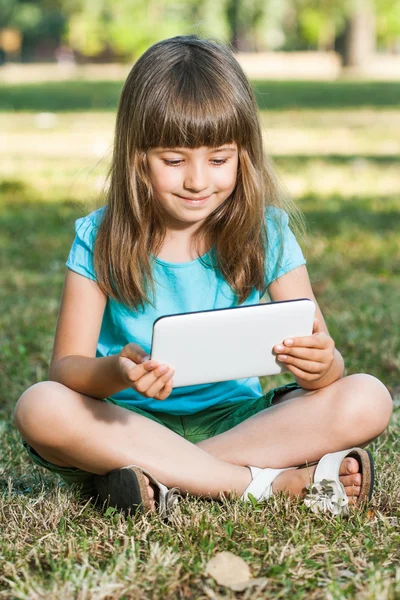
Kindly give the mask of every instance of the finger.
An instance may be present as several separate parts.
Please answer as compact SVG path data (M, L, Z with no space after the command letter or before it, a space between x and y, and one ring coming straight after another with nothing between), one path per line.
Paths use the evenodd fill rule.
M160 392L153 397L154 399L161 400L165 400L171 394L173 387L173 378L171 378L165 385Z
M285 368L293 374L296 378L307 381L308 380L312 380L316 378L312 376L312 375L303 371L292 365L286 365L283 363L281 363Z
M284 347L298 347L319 348L323 349L329 346L331 338L325 334L314 334L316 335L309 336L290 338L285 339L283 343Z
M144 362L142 362L140 366L141 366L147 371L153 370L154 369L161 365L159 364L163 364L165 363L160 363L154 360L151 360L151 359Z
M165 364L161 364L149 372L148 372L143 369L143 365L138 365L135 370L131 375L131 379L132 383L135 383L137 390L141 392L141 393L147 390L160 376L165 375L169 368L169 366ZM137 374L139 371L141 374L138 378Z
M278 360L280 355L285 355L300 359L323 363L325 358L325 351L318 349L313 349L298 347L294 348L286 348L277 354Z
M172 368L166 374L158 378L154 383L154 384L149 387L146 392L146 396L153 398L159 393L172 378L175 372Z
M167 365L162 364L156 369L145 375L138 380L135 384L136 390L147 397L152 397L152 390L155 389L156 394L163 386L169 378L168 376L171 370L171 368ZM154 388L152 387L159 382Z
M160 365L155 365L151 367L148 364L138 365L131 360L125 357L121 357L121 362L124 368L125 374L131 382L135 382L142 377L148 372L154 369Z
M166 383L164 387L154 396L152 396L156 399L160 400L164 400L170 395L173 388L174 383L174 379L172 376Z
M297 368L305 373L312 374L322 374L321 369L322 363L299 359L283 355L277 357L279 362L287 366L290 365Z

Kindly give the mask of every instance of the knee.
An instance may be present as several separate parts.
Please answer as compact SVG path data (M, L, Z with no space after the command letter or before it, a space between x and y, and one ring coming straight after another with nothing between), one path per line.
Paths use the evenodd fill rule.
M343 381L348 385L348 393L344 394L345 401L345 405L344 409L346 417L346 421L353 427L359 427L365 429L372 438L379 436L385 430L389 423L392 412L392 398L386 386L378 379L373 376L366 374L358 374L346 377Z
M53 436L55 420L60 413L60 395L65 387L57 382L44 381L33 385L24 392L19 399L14 410L14 423L21 435L28 443L33 444L38 443L47 445Z

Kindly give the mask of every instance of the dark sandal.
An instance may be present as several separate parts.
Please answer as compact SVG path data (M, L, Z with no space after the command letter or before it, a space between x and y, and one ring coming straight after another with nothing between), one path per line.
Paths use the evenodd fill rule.
M94 482L99 499L103 504L106 502L108 506L112 506L119 510L126 516L130 513L132 514L137 511L144 513L151 511L151 499L148 493L148 486L144 474L155 487L155 493L154 497L156 512L158 512L161 518L166 518L178 503L181 496L179 490L176 488L169 489L158 481L155 477L145 470L136 465L131 465L118 469L116 469L103 476L99 475L94 475Z

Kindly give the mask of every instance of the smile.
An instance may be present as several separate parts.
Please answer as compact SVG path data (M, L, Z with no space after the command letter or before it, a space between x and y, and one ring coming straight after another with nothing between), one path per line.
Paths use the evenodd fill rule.
M186 203L190 205L199 206L205 204L208 199L209 199L211 195L208 195L210 196L199 198L187 198L179 196L177 196L181 199Z

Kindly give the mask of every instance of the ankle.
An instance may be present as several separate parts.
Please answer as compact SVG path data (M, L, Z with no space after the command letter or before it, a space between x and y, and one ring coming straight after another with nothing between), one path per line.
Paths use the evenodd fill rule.
M235 488L224 491L219 492L217 498L220 499L224 496L228 498L237 496L241 497L242 495L250 484L252 480L252 475L249 467L245 466L234 465L238 467L238 472L236 475L236 484Z
M272 484L272 490L274 494L278 493L283 491L288 497L292 498L296 496L304 496L306 492L306 485L312 482L316 466L308 467L301 469L292 469L286 470L279 474Z

